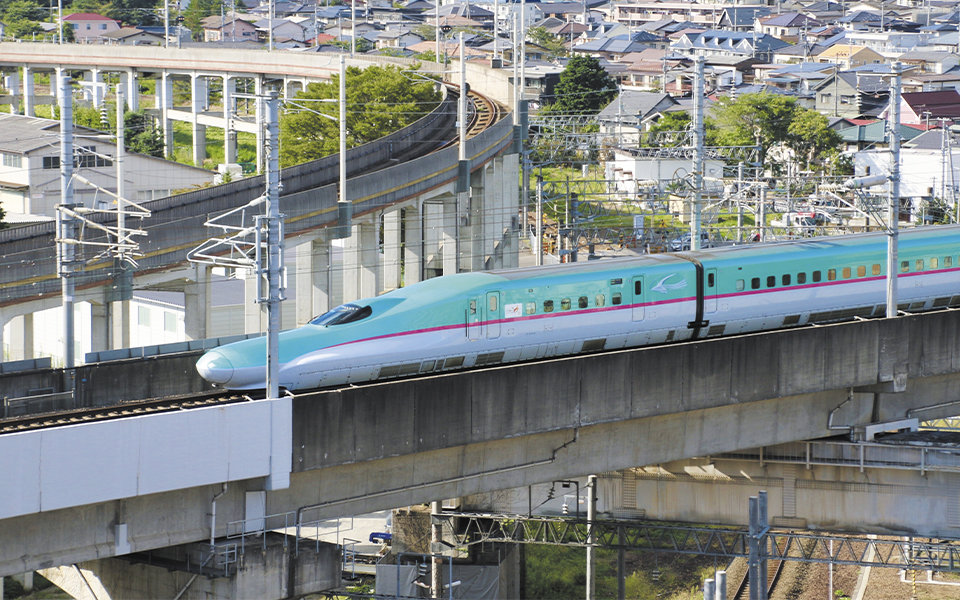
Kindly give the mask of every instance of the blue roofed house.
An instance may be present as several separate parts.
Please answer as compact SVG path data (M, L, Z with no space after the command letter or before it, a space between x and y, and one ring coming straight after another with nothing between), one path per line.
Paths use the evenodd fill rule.
M723 10L717 24L718 29L737 31L753 31L756 19L770 14L771 8L764 6L726 6Z
M790 12L774 15L757 17L753 29L759 33L768 34L782 40L786 39L795 40L799 38L801 32L818 27L822 25L819 21L802 13L796 12Z
M772 55L776 50L790 45L768 34L758 34L754 32L737 32L714 30L708 30L701 32L689 32L682 35L670 46L674 52L690 56L702 55L706 57L717 56L729 56L752 57L761 62L770 62Z

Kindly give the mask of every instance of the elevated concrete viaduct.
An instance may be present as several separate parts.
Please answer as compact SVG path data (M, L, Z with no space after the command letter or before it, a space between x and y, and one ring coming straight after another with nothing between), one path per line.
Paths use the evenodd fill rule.
M274 527L494 490L838 434L874 422L897 420L922 407L927 418L954 414L960 397L960 310L599 354L299 395L285 399L109 421L0 436L0 453L26 458L0 465L0 477L18 493L0 497L0 574L45 567L225 536L229 528ZM289 402L290 488L266 492L263 477L270 473L271 442L268 427L271 402ZM216 521L211 532L211 503L216 495ZM902 515L904 531L913 529L910 515Z

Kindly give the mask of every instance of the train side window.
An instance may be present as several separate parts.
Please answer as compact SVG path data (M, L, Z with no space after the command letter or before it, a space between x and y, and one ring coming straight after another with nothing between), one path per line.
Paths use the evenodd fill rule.
M469 301L469 311L471 315L475 315L477 312L477 302L474 298Z
M642 293L642 281L638 279L634 281L634 288L635 286L634 292L635 296L640 296Z
M952 267L952 256L945 256L947 257L943 257L943 266L946 267Z
M812 281L816 283L821 281L822 277L821 271L814 271L812 274Z
M498 310L498 296L494 295L490 295L488 298L488 307L490 312L493 313Z
M800 272L798 273L797 274L797 284L805 284L806 282L806 273L804 272Z
M909 272L909 261L901 261L900 266L900 272L903 273Z
M715 274L713 273L709 273L707 279L707 286L711 288L714 287L715 283Z
M755 277L751 279L751 289L755 290L760 288L760 279L761 278Z
M561 301L561 310L570 310L571 308L571 300L568 296L567 298L562 298Z
M791 275L789 274L783 274L781 280L782 278L782 285L787 286L791 284Z
M603 294L597 294L595 297L595 304L597 307L601 307L605 305L605 295Z
M857 268L857 277L862 277L866 276L866 266L864 265L859 265Z
M920 272L924 270L924 260L922 259L916 259L915 265L916 267L916 271Z
M616 279L611 279L610 284L611 285L622 285L622 278L614 278Z
M872 267L872 275L880 275L881 273L881 265L879 264L873 264Z
M827 272L827 280L829 281L833 281L837 279L837 276L836 269L829 269Z
M616 292L612 294L612 305L620 305L622 301L622 296L620 292Z
M584 309L583 308L588 308L588 300L587 296L580 296L578 299L578 308Z
M741 279L737 279L739 280L736 280L736 290L739 291L743 291L745 288L745 281Z
M843 279L847 279L851 278L852 274L851 268L850 267L846 267L842 269L842 275Z
M770 288L775 287L776 283L776 277L774 276L767 276L766 281L766 287Z
M554 301L552 300L545 300L543 304L543 312L547 313L552 312L553 312L554 308Z
M530 315L532 315L536 313L536 303L534 302L529 302L525 303L525 314Z
M939 268L939 259L936 257L934 257L929 260L929 265L930 269L935 269Z

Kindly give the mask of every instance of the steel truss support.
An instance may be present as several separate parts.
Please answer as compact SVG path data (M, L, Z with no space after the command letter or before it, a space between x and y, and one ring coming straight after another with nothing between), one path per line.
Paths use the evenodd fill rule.
M873 539L866 536L827 535L771 530L766 535L765 559L772 560L939 571L960 572L960 541L924 541L916 539ZM744 529L682 526L653 521L621 521L595 520L593 524L593 546L610 549L630 549L650 552L712 556L728 559L749 556L750 531ZM448 521L458 546L488 543L526 543L581 547L588 546L588 527L585 521L566 518L460 513L444 513L440 518Z

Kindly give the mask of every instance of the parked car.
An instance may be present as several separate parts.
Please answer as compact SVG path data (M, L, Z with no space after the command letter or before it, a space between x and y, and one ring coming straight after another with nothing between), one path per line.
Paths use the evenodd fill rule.
M691 240L691 233L688 232L677 238L670 241L670 250L675 251L690 250ZM707 232L701 232L700 237L700 248L708 248L713 245Z

